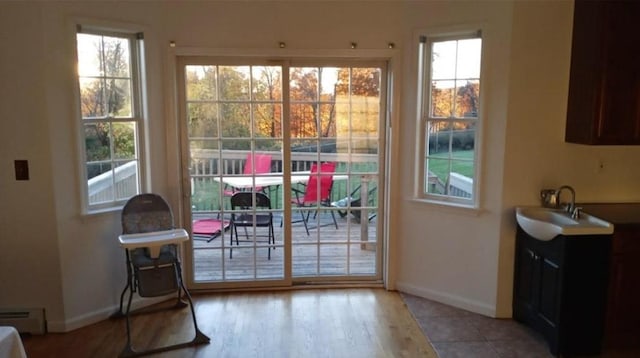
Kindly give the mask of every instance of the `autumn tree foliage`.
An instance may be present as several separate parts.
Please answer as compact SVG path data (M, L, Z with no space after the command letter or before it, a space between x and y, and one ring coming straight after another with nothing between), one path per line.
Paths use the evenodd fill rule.
M432 88L432 116L447 118L454 117L458 118L473 117L477 117L478 110L479 84L477 81L466 81L465 84L457 87L451 86L446 86L447 82L451 83L452 81L434 81ZM439 82L444 82L444 86Z
M277 66L241 66L229 67L213 66L187 66L186 77L189 136L193 139L199 138L201 146L206 147L208 138L216 137L241 139L250 137L259 138L282 138L282 77L281 68ZM349 68L293 67L290 72L289 99L290 136L297 139L297 145L313 144L315 138L336 138L336 101L339 96L363 97L367 96L374 97L378 100L380 88L380 70L373 68ZM225 143L225 149L248 149L249 141L236 140L235 143Z

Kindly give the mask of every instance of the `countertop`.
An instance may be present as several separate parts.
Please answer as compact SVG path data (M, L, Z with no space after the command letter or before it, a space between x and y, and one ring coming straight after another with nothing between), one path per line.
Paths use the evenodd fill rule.
M614 224L614 226L619 225L640 225L640 203L580 203L575 205L581 207L582 207L584 212L595 216Z

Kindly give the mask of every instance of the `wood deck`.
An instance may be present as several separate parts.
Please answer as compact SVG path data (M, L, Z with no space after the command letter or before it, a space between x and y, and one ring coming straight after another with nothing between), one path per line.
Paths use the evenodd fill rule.
M334 278L358 278L364 280L373 280L377 274L377 218L372 218L364 228L353 216L341 217L336 212L337 230L328 212L323 212L317 217L321 226L317 228L311 228L308 236L302 223L292 223L292 275L294 279L323 277ZM193 242L194 274L195 282L222 282L240 280L276 280L284 278L284 260L283 229L280 225L281 218L276 216L274 225L275 237L275 245L271 245L271 259L268 259L269 246L265 237L258 237L255 243L244 236L244 228L238 228L239 238L239 245L234 244L232 250L233 258L229 258L230 230L210 241L203 237L195 237ZM267 233L267 228L256 228L256 234L262 235ZM248 228L250 235L254 228Z

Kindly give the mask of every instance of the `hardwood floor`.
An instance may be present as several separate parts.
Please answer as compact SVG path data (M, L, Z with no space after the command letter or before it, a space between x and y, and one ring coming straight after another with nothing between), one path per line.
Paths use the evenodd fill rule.
M200 330L212 339L210 343L154 355L158 357L392 357L418 357L433 358L437 356L399 294L381 289L315 289L305 290L197 295L193 297ZM125 319L111 319L64 334L49 333L43 336L25 336L22 340L29 358L50 357L115 357L121 352L126 340ZM189 340L193 337L193 326L188 308L135 316L132 320L134 347L141 350Z

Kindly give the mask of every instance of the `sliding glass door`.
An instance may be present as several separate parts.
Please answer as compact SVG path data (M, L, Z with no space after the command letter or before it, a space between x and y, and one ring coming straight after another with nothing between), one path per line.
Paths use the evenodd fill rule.
M380 181L384 160L384 105L386 78L384 63L368 62L342 62L328 65L325 60L312 62L243 60L211 58L182 57L178 59L179 103L184 191L189 194L184 203L184 221L193 236L186 258L190 285L202 288L288 286L296 282L353 280L370 282L381 280L381 221L377 216L383 212L382 193L384 183Z

